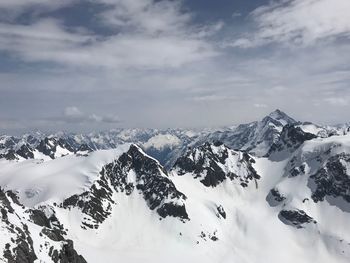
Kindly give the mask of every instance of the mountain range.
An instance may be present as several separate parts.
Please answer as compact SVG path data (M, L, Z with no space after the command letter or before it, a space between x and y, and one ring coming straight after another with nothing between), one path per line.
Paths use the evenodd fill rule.
M259 121L218 130L152 129L118 129L106 132L83 134L64 133L46 134L38 132L17 136L1 135L0 141L0 262L225 262L251 263L264 262L350 262L350 231L347 227L350 217L350 134L348 125L325 126L295 120L277 109Z

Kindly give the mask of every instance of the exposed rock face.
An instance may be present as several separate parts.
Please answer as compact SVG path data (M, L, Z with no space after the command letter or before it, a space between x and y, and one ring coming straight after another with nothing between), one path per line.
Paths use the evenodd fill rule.
M7 160L18 160L18 156L16 155L15 151L11 149L12 150L10 150L3 154L0 154L0 158L3 158Z
M311 217L307 215L304 211L300 210L281 210L278 216L281 221L286 224L289 225L293 226L299 229L305 227L305 224L311 223L316 224L316 221Z
M48 156L50 156L53 160L54 158L55 150L57 146L56 144L56 140L48 139L50 138L45 138L45 139L41 141L39 145L37 146L37 150Z
M102 173L105 173L107 177L111 178L112 184L117 191L125 191L126 194L130 194L136 190L142 195L151 210L157 209L156 210L161 217L171 216L178 217L182 219L188 219L184 201L187 197L177 190L173 182L168 177L167 173L157 161L144 154L140 148L134 145L131 145L129 151L121 156L120 157L117 162L107 165Z
M145 154L137 145L131 145L129 151L121 155L117 160L103 167L99 177L89 190L80 195L75 195L67 199L63 202L62 207L67 208L78 206L84 214L90 216L89 222L83 222L84 226L92 228L98 228L101 223L110 215L114 205L117 205L118 201L113 199L113 192L121 192L130 195L135 192L141 195L151 210L155 210L160 216L164 218L168 216L176 217L183 221L189 219L185 206L186 196L177 190L174 184L168 177L167 173L159 163Z
M74 152L74 148L63 139L62 138L58 139L53 137L46 137L46 138L42 140L36 148L38 151L48 156L53 159L56 158L57 154L57 148L59 147L67 152L73 153Z
M4 158L8 160L30 159L35 159L35 153L40 153L49 157L52 159L76 152L74 147L70 145L69 142L62 138L51 137L46 137L41 140L32 136L26 136L20 140L18 138L11 140L14 143L7 143L2 145L3 149L0 149L3 153L2 154L0 150L0 158ZM83 145L80 146L83 147Z
M33 245L33 241L28 230L28 226L24 223L20 222L16 224L13 222L12 217L19 218L12 206L12 202L10 197L0 188L0 203L1 211L0 232L4 235L5 233L12 236L11 243L6 243L4 251L2 256L10 262L34 262L37 258L34 251Z
M251 181L259 179L260 177L255 170L252 165L255 162L253 158L246 153L232 150L220 142L216 142L215 144L206 143L192 150L190 149L184 156L179 158L176 162L174 168L179 175L183 175L188 173L193 175L195 178L199 178L201 183L208 187L215 187L227 179L239 182L241 186L246 187Z
M184 201L186 200L185 195L178 191L172 181L168 177L167 173L157 161L144 154L140 148L132 144L129 151L121 156L116 163L107 165L104 170L107 177L111 178L112 184L117 191L125 191L126 194L130 194L136 190L142 195L151 210L156 210L160 216L165 217L170 216L177 217L183 220L188 219Z
M271 189L266 199L270 206L274 207L280 205L286 198L277 190L279 189L273 188L275 189Z
M222 205L218 205L220 206L217 206L217 215L220 219L220 215L223 219L226 219L226 213Z
M34 263L38 258L38 253L45 254L53 259L54 262L71 262L82 263L86 262L84 258L77 253L74 249L72 241L64 237L66 233L63 231L63 227L53 213L50 217L47 217L43 211L35 209L27 209L19 203L18 199L15 193L9 191L5 192L0 188L0 235L9 237L8 241L2 249L4 254L1 256L9 262L14 262ZM34 235L33 227L41 229L39 236ZM41 247L40 251L35 251L34 245ZM48 242L46 238L53 242Z
M61 250L57 250L52 247L51 248L49 252L49 254L54 262L67 263L86 263L87 261L80 255L76 252L73 246L73 241L69 240L67 240L63 245Z
M19 150L16 151L16 155L17 154L23 158L26 159L32 159L34 158L33 149L29 146L31 145L25 144L21 146Z
M305 153L301 150L294 155L290 160L286 168L286 176L290 178L297 177L306 177L307 185L311 191L311 199L315 202L327 201L328 203L337 207L346 212L350 212L350 173L349 169L350 165L350 154L342 148L342 144L330 143L312 152L307 152ZM310 196L305 196L305 198L310 198Z
M304 132L300 127L297 127L291 124L288 124L283 127L279 140L272 145L267 155L272 159L279 160L289 156L293 152L302 145L305 141L317 138L317 136L313 134Z
M82 144L82 146L81 144L77 150L75 150L75 152L76 154L81 155L85 155L85 156L89 153L93 151L93 149L92 149L86 144Z
M83 213L90 217L86 220L82 221L83 227L98 228L101 223L110 215L112 210L112 205L116 203L112 198L113 192L112 188L110 184L110 179L108 178L101 172L100 178L93 184L89 190L79 195L74 195L65 200L60 207L69 208L76 207L80 208Z
M5 154L7 151L8 150L12 149L13 150L18 143L19 143L20 139L13 136L9 136L3 135L4 136L0 136L0 152L3 154Z
M316 173L312 174L309 179L308 185L313 191L311 198L316 202L323 201L326 197L329 202L336 202L336 199L341 199L348 203L348 207L342 206L340 208L350 211L350 174L348 168L350 165L350 154L342 153L336 155L329 158ZM338 205L341 205L339 202ZM346 204L343 202L345 206Z

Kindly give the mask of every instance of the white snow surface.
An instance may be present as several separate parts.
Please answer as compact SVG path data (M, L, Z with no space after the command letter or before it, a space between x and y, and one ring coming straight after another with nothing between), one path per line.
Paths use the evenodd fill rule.
M101 150L90 153L87 157L84 156L70 155L51 160L34 159L24 160L20 162L10 161L3 159L0 160L0 185L6 190L12 190L17 192L21 203L27 206L33 207L42 203L47 203L60 202L74 194L78 194L89 188L94 180L96 179L103 166L118 158L123 152L127 151L130 145L122 145L115 149L109 150Z
M151 211L142 196L135 190L130 196L122 192L114 192L113 198L116 202L112 208L112 214L96 229L81 229L81 222L84 215L76 207L70 210L57 208L56 214L60 221L68 231L68 238L72 239L78 252L83 255L88 262L124 262L128 263L147 262L190 263L194 262L211 263L259 263L263 262L274 263L308 263L312 262L329 263L350 263L350 230L348 226L350 215L341 211L325 202L315 203L311 201L301 202L306 197L310 198L310 190L306 185L306 177L285 178L285 169L290 159L274 162L264 158L255 158L254 168L261 177L257 189L254 183L245 188L228 179L216 187L206 187L191 176L178 176L175 171L168 175L178 190L186 195L185 205L190 220L185 222L172 217L162 219L155 211ZM71 155L44 162L29 160L21 162L0 161L0 186L19 192L20 201L27 206L34 206L58 202L71 195L79 193L88 188L97 177L103 165L115 159L128 149L128 145L123 145L114 150L92 152L88 157ZM300 230L279 221L278 216L281 207L270 207L266 200L269 191L276 187L287 196L286 208L303 210L317 221L316 225L310 224ZM316 139L305 143L295 154L303 161L308 155L323 152L332 145L340 145L332 150L339 152L350 152L350 136L340 136L323 139ZM217 206L222 206L226 213L226 220L217 214ZM232 159L225 165L235 172L236 159ZM129 173L127 180L133 182L135 174ZM213 235L217 237L217 241L210 240ZM163 145L157 141L152 145Z

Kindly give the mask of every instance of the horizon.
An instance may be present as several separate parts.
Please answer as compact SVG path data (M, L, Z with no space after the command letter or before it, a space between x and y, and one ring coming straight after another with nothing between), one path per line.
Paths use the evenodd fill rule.
M206 127L166 127L162 128L142 127L119 127L102 130L92 130L83 132L78 130L76 131L62 130L43 131L45 130L35 129L16 133L3 133L2 134L0 130L0 136L17 136L32 135L35 133L39 133L45 136L57 135L61 133L66 134L84 135L97 133L106 133L115 131L117 132L121 130L131 130L135 129L144 130L154 130L165 131L170 130L199 131L207 130L211 132L219 131L221 129L227 129L234 128L240 125L248 124L261 121L265 118L276 112L284 114L288 117L294 119L298 123L305 123L303 124L310 123L315 125L324 126L335 127L340 125L344 125L348 124L347 122L330 124L315 123L311 121L307 120L300 120L280 109L276 109L272 111L265 114L256 120L233 124L229 124L224 126Z
M157 128L161 129L179 127L191 128L222 127L255 121L276 108L281 108L298 120L330 125L349 122L348 113L350 109L350 15L350 2L346 0L290 0L219 1L173 0L66 0L62 1L38 0L0 1L0 133L22 133L33 130L84 132L117 128Z

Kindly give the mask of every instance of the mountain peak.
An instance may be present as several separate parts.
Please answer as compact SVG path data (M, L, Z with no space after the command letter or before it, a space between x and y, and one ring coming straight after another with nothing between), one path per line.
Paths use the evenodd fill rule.
M276 109L267 116L273 119L282 123L283 125L288 124L292 124L296 122L295 120L279 109Z

